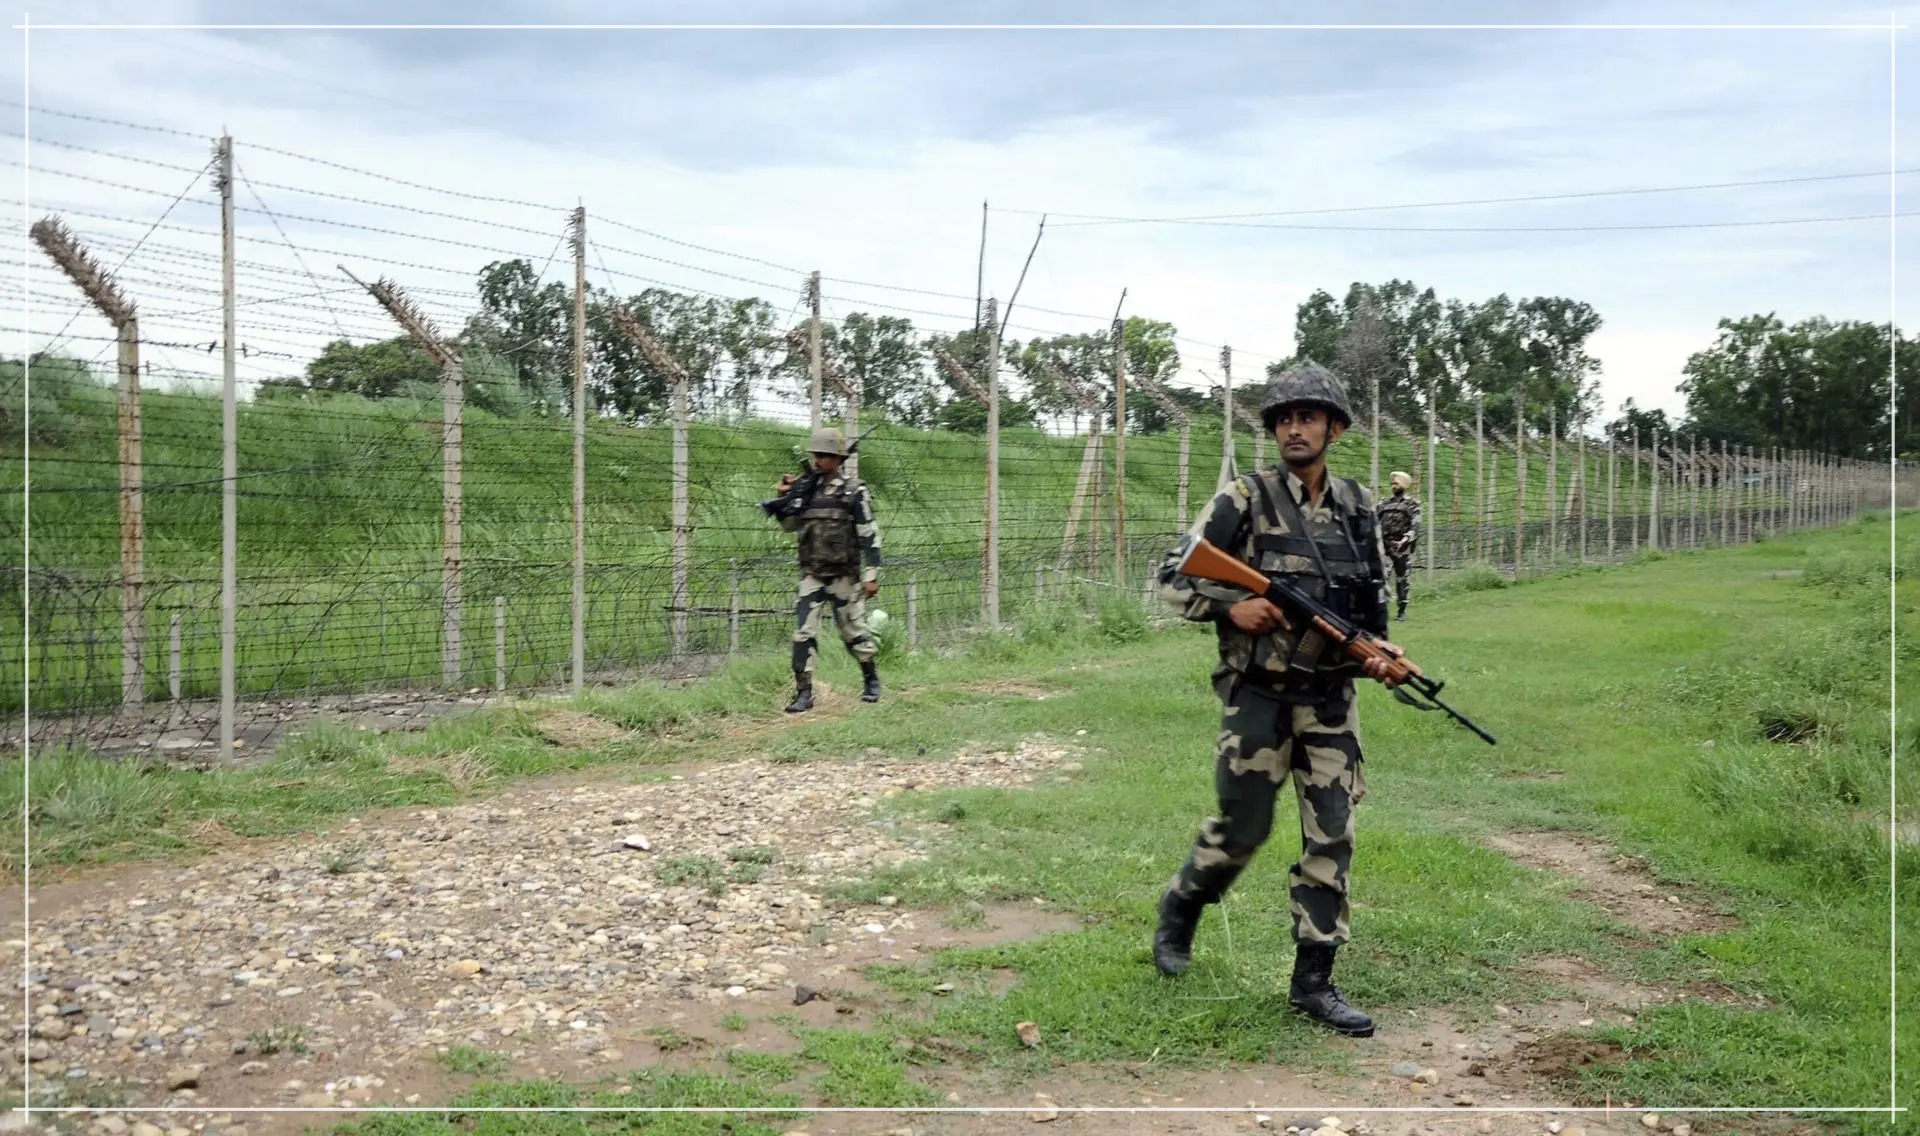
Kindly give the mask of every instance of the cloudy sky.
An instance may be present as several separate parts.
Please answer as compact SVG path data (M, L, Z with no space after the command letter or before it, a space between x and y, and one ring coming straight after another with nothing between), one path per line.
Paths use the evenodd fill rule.
M1713 339L1717 319L1753 313L1886 320L1893 301L1891 166L1920 165L1910 126L1894 131L1893 90L1915 90L1913 33L1885 30L1920 11L1815 3L1000 3L424 3L28 0L31 23L87 23L92 30L33 30L6 65L13 96L49 113L12 112L36 140L18 152L26 219L60 211L140 299L148 336L193 345L217 334L217 208L202 167L209 137L230 130L240 171L242 331L253 377L288 370L327 337L392 333L335 265L415 286L429 310L455 322L473 269L505 252L531 257L554 279L571 279L566 253L552 259L569 207L588 208L592 279L631 291L651 282L768 299L787 316L810 268L826 277L827 313L903 311L940 330L971 322L983 199L990 203L985 289L1010 294L1043 211L1049 221L1013 318L1020 336L1101 326L1126 288L1125 310L1178 324L1188 384L1206 386L1222 343L1235 347L1238 377L1291 350L1293 310L1312 290L1399 277L1462 299L1556 293L1593 303L1607 323L1594 342L1609 414L1625 399L1678 411L1680 366ZM1620 24L1858 23L1875 30L1366 29L102 30L117 21L213 24L265 20L290 23L903 23L966 22ZM0 304L34 303L31 326L95 351L104 333L22 252ZM183 345L165 358L185 370L209 365Z

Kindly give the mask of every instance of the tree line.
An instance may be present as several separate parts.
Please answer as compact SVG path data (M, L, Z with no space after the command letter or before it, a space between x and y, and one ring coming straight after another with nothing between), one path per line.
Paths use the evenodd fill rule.
M1814 317L1789 325L1772 313L1720 320L1715 341L1689 358L1679 387L1687 408L1677 421L1626 402L1614 418L1603 418L1597 380L1601 364L1588 348L1603 319L1588 302L1555 296L1461 300L1397 278L1380 284L1353 283L1341 298L1318 289L1296 309L1294 352L1266 367L1269 376L1302 359L1328 364L1345 377L1362 420L1374 403L1414 432L1424 428L1430 406L1450 428L1471 430L1477 411L1501 435L1579 432L1628 440L1653 434L1728 445L1807 449L1864 459L1920 458L1920 364L1904 336L1890 346L1888 325ZM670 380L615 328L609 312L623 306L645 324L688 372L693 414L715 420L752 418L760 396L804 406L811 388L803 318L788 324L769 302L650 288L624 298L590 285L586 298L586 391L595 414L644 422L666 410ZM566 283L542 280L528 260L489 263L478 275L479 307L457 334L470 401L501 415L570 415L574 302ZM920 330L909 318L856 311L821 327L823 355L859 393L863 419L972 432L983 431L987 412L938 360L943 351L977 375L983 372L992 337L985 326L950 334ZM1094 413L1110 424L1114 409L1112 336L1105 326L1077 334L1003 340L1002 424L1011 428L1055 419L1083 427ZM370 344L331 341L297 378L274 380L262 392L271 398L335 390L377 399L433 391L440 371L425 350L403 335ZM1225 408L1217 373L1206 391L1169 385L1184 364L1174 323L1135 315L1121 324L1126 370L1132 382L1156 383L1189 416L1217 421ZM1154 434L1169 429L1170 417L1157 400L1128 398L1128 431ZM1900 435L1889 451L1889 367L1897 359ZM1235 399L1250 409L1258 400L1258 384L1241 378Z

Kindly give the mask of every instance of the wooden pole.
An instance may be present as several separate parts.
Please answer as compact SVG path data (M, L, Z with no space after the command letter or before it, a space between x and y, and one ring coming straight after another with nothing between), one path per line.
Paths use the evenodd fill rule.
M1475 495L1476 511L1480 513L1475 525L1476 561L1486 563L1486 534L1492 519L1490 508L1491 499L1486 487L1484 432L1484 392L1476 392L1475 405L1476 478L1475 483Z
M738 559L729 559L730 594L729 615L729 643L728 652L730 656L736 656L740 653L741 631L741 612L742 606L740 569Z
M672 603L671 635L672 651L675 657L685 656L688 648L688 608L690 601L690 524L689 491L690 472L688 439L689 427L689 378L684 369L675 368L671 390L672 412L672 512L671 581Z
M1000 622L999 578L1000 574L999 523L1000 364L1001 342L996 299L989 297L986 306L989 341L989 358L987 362L987 440L985 574L983 590L983 617L989 627L997 627Z
M1584 565L1588 560L1590 519L1588 469L1588 456L1585 446L1587 420L1583 410L1580 419L1580 424L1575 441L1578 464L1579 528L1578 550L1580 562Z
M1720 548L1734 544L1734 463L1734 452L1723 437L1720 441Z
M1641 453L1640 432L1637 427L1633 430L1632 445L1629 455L1632 471L1631 510L1630 525L1632 550L1637 553L1641 545L1640 528L1641 509L1640 486Z
M443 545L442 682L449 688L459 687L463 670L462 637L462 511L463 505L462 468L463 448L462 425L464 393L461 368L457 359L448 359L442 370L443 424Z
M146 617L143 598L144 570L140 359L138 322L134 306L105 271L56 217L48 217L32 225L29 235L115 328L117 351L117 437L118 441L121 641L122 706L132 709L144 702L146 655Z
M1377 499L1381 491L1380 468L1381 435L1380 378L1380 369L1371 353L1366 356L1369 375L1371 405L1369 487Z
M1660 463L1659 440L1659 430L1653 430L1650 436L1650 494L1647 544L1649 548L1657 551L1661 546L1660 487L1663 477Z
M572 490L573 550L571 612L571 657L570 680L571 693L577 697L583 692L585 665L585 452L586 416L584 383L586 350L585 294L586 290L586 213L582 205L574 213L573 237L575 267L573 350L574 377L573 388L573 485Z
M1526 491L1527 487L1524 404L1524 385L1515 393L1516 508L1514 550L1514 571L1517 580L1523 568Z
M169 660L168 685L170 702L177 708L182 696L182 667L181 622L180 615L176 612L169 619Z
M1234 399L1231 368L1232 360L1232 349L1228 346L1222 346L1220 354L1220 366L1222 374L1223 448L1220 474L1216 487L1216 491L1222 488L1238 474L1235 458Z
M1614 560L1616 553L1616 517L1618 470L1614 435L1609 428L1607 442L1607 523L1606 556L1609 561Z
M672 652L677 658L686 652L690 562L688 544L690 533L688 501L689 464L687 439L690 377L680 362L624 307L612 306L607 314L614 329L638 346L651 365L669 379L671 406L672 513L670 621Z
M909 653L917 651L918 645L918 577L910 577L907 585L906 596L906 620L907 624L906 639Z
M141 433L138 328L137 321L130 318L118 327L119 419L122 644L122 703L129 707L138 706L144 699L145 642L146 622L142 596L144 578Z
M821 339L821 274L816 270L809 274L806 290L810 313L809 324L810 426L814 430L820 426L822 418L822 396L823 362Z
M1432 590L1434 579L1434 566L1437 559L1436 530L1438 508L1437 493L1437 375L1430 373L1427 408L1426 452L1427 458L1426 481L1427 548L1424 560L1424 579L1428 590Z
M494 607L495 655L495 686L496 692L504 693L507 688L507 646L506 623L506 603L504 595L496 595Z
M219 756L223 764L232 761L235 726L237 671L237 431L236 320L232 139L223 134L218 143L218 186L221 198L223 312L222 317L222 461L223 465L220 706Z
M1691 452L1687 466L1689 500L1688 505L1688 538L1690 547L1699 548L1702 543L1699 529L1702 481L1700 462L1700 440L1697 432L1691 439Z
M1500 540L1494 527L1497 523L1498 479L1498 470L1500 462L1500 454L1496 445L1493 461L1487 470L1486 494L1481 506L1484 517L1484 534L1492 545L1491 552L1493 559L1498 560Z
M1558 434L1557 405L1549 404L1549 447L1545 501L1548 526L1548 568L1556 566L1561 553L1559 519L1562 505L1558 498Z
M458 687L464 668L461 636L462 444L463 381L460 358L455 348L441 337L428 318L392 283L384 279L368 286L343 267L342 272L366 289L440 366L443 407L442 432L443 481L442 594L442 684L449 688Z
M1115 585L1121 586L1127 577L1126 550L1126 516L1125 491L1126 473L1125 442L1128 423L1126 415L1126 371L1124 321L1117 318L1112 322L1113 361L1115 393L1114 433L1115 437L1115 483L1114 504L1115 514L1114 543Z
M1191 421L1183 417L1179 424L1180 432L1179 437L1176 500L1177 528L1183 532L1187 527L1189 514L1189 469L1191 438Z
M1753 447L1743 445L1736 449L1739 469L1739 486L1736 504L1736 536L1741 543L1751 543L1753 539L1752 487L1749 483L1753 469Z

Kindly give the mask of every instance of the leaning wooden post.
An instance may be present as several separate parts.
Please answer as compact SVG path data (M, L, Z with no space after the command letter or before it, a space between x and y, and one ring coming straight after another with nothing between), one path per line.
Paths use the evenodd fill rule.
M342 266L340 270L366 290L441 366L443 411L442 432L443 482L442 583L442 684L448 687L458 687L463 670L462 635L462 418L464 394L460 355L395 283L383 279L367 285Z
M139 337L135 307L103 267L81 245L57 218L48 217L31 226L30 236L115 328L117 343L118 396L117 400L120 556L120 592L122 623L121 700L124 707L136 707L144 701L146 619L143 605L144 553Z
M1134 381L1135 386L1156 404L1166 416L1179 426L1178 467L1176 473L1176 510L1179 530L1184 531L1187 525L1189 495L1190 417L1186 411L1157 378L1150 379L1145 376L1137 376Z
M690 558L688 545L690 532L688 500L689 469L687 436L689 415L688 402L689 377L683 366L667 351L632 312L619 305L610 305L607 313L612 326L640 349L651 365L670 380L672 429L671 603L670 618L672 653L677 657L687 653Z
M969 394L982 404L988 415L988 437L985 506L986 535L982 548L982 578L981 603L982 620L992 627L998 624L998 400L997 365L992 366L989 384L983 386L945 347L936 347L935 357L957 388ZM990 298L987 309L988 324L994 329L990 343L996 360L998 355L998 324L995 314L996 304Z

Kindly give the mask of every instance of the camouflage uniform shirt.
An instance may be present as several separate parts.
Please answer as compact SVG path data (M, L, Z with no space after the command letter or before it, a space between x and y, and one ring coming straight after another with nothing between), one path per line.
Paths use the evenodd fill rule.
M1418 541L1421 507L1417 499L1406 493L1399 493L1390 496L1377 507L1386 552L1390 558L1397 560L1406 558Z
M1309 501L1305 483L1283 467L1273 467L1237 477L1205 506L1190 530L1223 550L1272 574L1293 574L1301 587L1325 599L1325 578L1317 576L1328 549L1344 552L1339 564L1329 559L1328 568L1360 570L1366 582L1353 584L1354 621L1365 630L1385 637L1387 601L1383 552L1370 494L1355 481L1329 475L1319 501ZM1314 631L1302 653L1300 632L1281 629L1258 639L1232 625L1227 610L1252 594L1231 585L1194 579L1177 572L1177 552L1170 551L1158 572L1160 597L1189 621L1216 623L1219 637L1219 664L1214 673L1215 683L1234 675L1258 684L1308 693L1354 678L1358 667L1329 650ZM1321 558L1303 542L1287 538L1307 537L1321 548ZM1299 629L1305 622L1288 615ZM1264 507L1272 500L1272 516Z
M882 543L870 491L859 479L849 478L842 470L815 487L807 505L829 502L844 502L850 510L854 525L856 546L859 551L862 567L860 578L863 582L876 580L881 562ZM800 516L782 518L779 522L783 530L791 533L799 532L807 522Z

